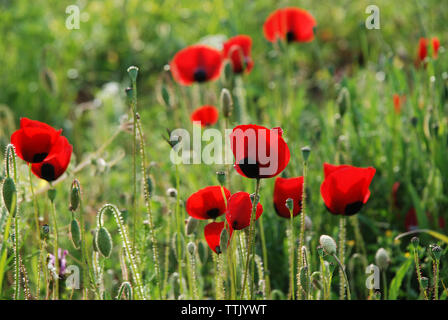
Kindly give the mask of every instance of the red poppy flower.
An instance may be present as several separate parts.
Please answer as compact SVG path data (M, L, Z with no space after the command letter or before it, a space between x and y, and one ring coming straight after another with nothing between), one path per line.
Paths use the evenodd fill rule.
M245 35L239 35L230 39L223 44L223 54L224 58L229 59L234 73L249 73L252 69L254 64L251 56L251 52L252 40L249 36Z
M325 163L324 166L324 174L325 178L321 186L321 195L328 210L332 213L338 215L353 215L360 211L362 207L368 200L370 196L370 192L369 187L374 175L376 171L373 167L364 168L360 168L348 165L343 165L337 166Z
M196 219L205 220L210 219L214 219L221 215L225 213L226 209L226 202L230 195L230 191L223 187L226 198L226 201L223 197L221 186L209 186L198 191L194 193L187 199L186 206L186 210L189 215Z
M285 169L290 159L290 152L288 147L282 136L283 132L281 128L277 128L269 129L261 126L249 124L251 125L241 125L234 128L230 136L231 147L235 158L235 164L234 166L238 173L248 178L268 178L276 176Z
M202 83L208 81L216 80L220 75L222 67L222 60L221 53L217 50L211 47L203 45L194 45L183 49L176 54L170 64L170 68L173 76L176 81L183 85L190 85L194 82Z
M394 109L396 114L400 114L401 110L402 99L399 94L395 94L393 95L393 99Z
M224 228L225 222L214 222L207 224L204 229L204 232L205 238L209 246L215 253L219 254L223 251L221 251L221 246L220 242L221 234ZM232 236L233 231L231 227L228 227L229 234L229 241ZM228 246L229 243L226 245Z
M38 121L22 118L20 124L20 129L14 132L11 137L11 142L15 147L17 155L25 161L32 164L32 172L38 177L50 181L54 181L65 172L69 164L72 152L72 147L66 138L61 135L62 130L57 130L46 124Z
M270 14L264 24L263 29L265 38L271 42L275 42L279 38L288 42L308 42L314 40L314 27L316 26L316 22L314 18L310 13L303 9L292 7L279 9Z
M421 62L427 57L428 53L428 39L424 38L420 38L419 42L418 57L420 62ZM431 42L433 49L433 56L435 59L438 55L438 51L440 46L440 42L438 38L434 36L431 40Z
M198 108L192 113L191 117L191 121L194 122L200 122L201 126L204 127L210 126L215 124L218 120L218 110L216 107L209 105L205 105L203 106Z
M290 218L290 212L286 205L286 200L290 197L293 201L293 216L297 216L302 210L301 206L303 189L303 177L287 178L277 177L275 181L273 201L275 210L280 217Z
M33 163L31 169L34 174L38 177L42 179L46 180L50 182L55 180L59 178L66 170L70 162L71 156L73 149L66 138L62 136L60 136L48 155L42 162L37 163Z
M230 197L228 204L228 208L226 212L226 219L229 225L235 230L240 230L245 228L249 226L251 217L252 209L252 201L249 193L245 192L237 192ZM263 211L262 205L259 203L257 203L256 212L256 220L260 217Z
M406 214L405 219L405 227L407 231L411 231L415 229L418 229L418 221L417 214L415 208L411 207ZM445 225L445 221L443 217L439 217L439 219L438 223L440 228L444 230ZM430 213L428 211L426 214L429 220L433 222L433 219Z

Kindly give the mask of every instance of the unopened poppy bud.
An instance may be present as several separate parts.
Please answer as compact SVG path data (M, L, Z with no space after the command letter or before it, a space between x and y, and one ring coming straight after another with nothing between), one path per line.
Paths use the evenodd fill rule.
M223 186L225 184L226 174L224 171L218 171L217 173L216 171L217 178L221 186Z
M428 287L429 283L429 279L426 277L421 277L420 283L423 290L426 290Z
M436 260L440 260L440 259L442 255L442 250L440 246L436 245L431 245L433 246L430 246L432 254Z
M188 236L194 233L199 223L199 220L194 218L190 216L186 221L185 232L187 236Z
M389 255L385 249L384 248L380 248L376 253L375 257L375 261L378 267L382 270L386 270L390 263L390 260Z
M301 149L303 158L305 162L307 162L311 151L310 147L306 146L302 148Z
M323 289L321 281L320 282L321 277L321 273L318 271L316 271L312 273L311 277L311 281L314 286L319 290L321 290Z
M14 181L11 177L7 177L4 182L2 188L3 200L6 207L9 213L15 216L16 211L17 199L17 193Z
M72 211L76 211L79 205L80 199L80 190L77 184L73 183L70 195L70 210Z
M49 189L48 192L48 196L51 202L54 202L55 196L56 198L56 193L57 193L55 189Z
M288 198L285 203L286 206L290 211L293 210L293 200L292 198Z
M97 230L95 240L97 249L104 257L108 258L110 255L112 251L112 245L113 247L112 240L110 234L106 228L105 227L101 227Z
M419 245L419 238L414 236L411 240L411 244L413 245L414 249L417 249Z
M139 71L138 67L134 66L132 66L128 68L127 71L130 77L132 82L135 82L137 78L138 72Z
M324 250L322 246L320 244L318 247L317 245L317 250L320 257L323 257L324 255Z
M92 229L94 230L91 230L92 238L93 236L92 246L94 251L97 252L99 251L96 243L96 229Z
M162 86L161 93L162 99L166 106L168 107L172 107L171 96L169 90L165 87L167 86Z
M232 113L233 109L233 102L232 97L228 89L224 88L223 88L221 92L221 96L220 96L222 111L225 118L229 118Z
M74 218L71 222L70 227L70 232L71 238L70 236L73 245L75 249L78 249L80 245L81 241L81 236L80 227L78 221L75 219Z
M193 242L189 242L187 245L187 249L190 255L194 255L194 254L196 250L196 246Z
M177 190L174 188L168 188L166 192L167 196L174 198L177 198Z
M335 240L331 237L327 235L321 235L320 240L319 239L320 244L323 248L326 253L332 255L336 253L336 248L337 248Z
M345 87L343 87L340 91L336 101L338 106L341 117L344 116L345 113L348 108L350 108L350 104L351 102L350 98L350 94L347 88Z

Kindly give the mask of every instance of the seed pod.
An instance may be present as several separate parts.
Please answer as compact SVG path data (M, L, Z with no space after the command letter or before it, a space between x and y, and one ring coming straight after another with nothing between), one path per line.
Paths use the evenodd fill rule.
M385 249L384 248L380 248L376 253L375 257L375 261L378 266L381 270L386 270L390 263L390 260L389 255Z
M127 71L130 77L132 82L135 82L137 78L138 72L139 71L138 67L134 66L132 66L128 68Z
M177 190L174 188L168 188L166 192L167 196L174 198L177 198Z
M302 156L305 162L307 162L311 151L311 148L307 146L302 148L301 147Z
M81 236L80 227L78 221L75 219L73 219L70 224L70 230L71 240L73 245L75 249L78 249L80 245L81 241Z
M11 177L7 177L4 182L3 185L2 189L3 199L5 205L9 213L15 216L16 212L17 198L17 192L14 181Z
M285 203L286 206L290 211L293 210L293 200L292 198L288 198Z
M70 195L70 210L72 211L76 211L79 205L80 199L80 191L77 185L75 183L72 187Z
M440 260L441 257L443 252L440 246L436 245L431 245L430 248L433 256L436 260Z
M326 253L331 255L336 253L336 247L337 249L336 243L334 239L327 235L321 235L320 240L320 244L323 248Z
M49 189L48 192L48 196L51 202L54 202L54 200L56 196L56 189Z
M221 92L221 96L220 96L222 111L225 118L229 118L232 113L233 107L233 102L232 97L228 89L224 88L223 88Z
M216 171L217 178L221 186L223 186L225 183L226 173L223 171L218 171L217 173Z
M100 227L96 233L95 241L99 252L105 257L108 258L110 255L112 251L112 240L110 234L106 228L104 227Z
M194 233L199 223L199 220L197 219L195 219L190 216L191 217L188 217L185 228L185 232L187 236L188 236Z
M419 238L414 236L411 240L412 246L413 244L414 249L417 249L419 245Z

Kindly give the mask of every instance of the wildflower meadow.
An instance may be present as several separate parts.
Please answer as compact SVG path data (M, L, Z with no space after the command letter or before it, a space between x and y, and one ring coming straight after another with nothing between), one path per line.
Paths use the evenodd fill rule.
M0 300L448 300L448 57L448 2L432 0L398 1L339 1L147 0L0 1ZM226 306L229 315L250 312ZM178 314L201 313L189 305Z

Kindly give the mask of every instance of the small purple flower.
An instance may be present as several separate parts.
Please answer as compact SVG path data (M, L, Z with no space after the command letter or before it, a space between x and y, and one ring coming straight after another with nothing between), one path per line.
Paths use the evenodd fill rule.
M67 249L62 252L62 250L60 247L58 250L59 274L60 279L65 273L66 271L67 260L66 262L66 256L68 253ZM49 267L52 266L50 267L54 268L55 262L54 256L53 254L49 254Z

